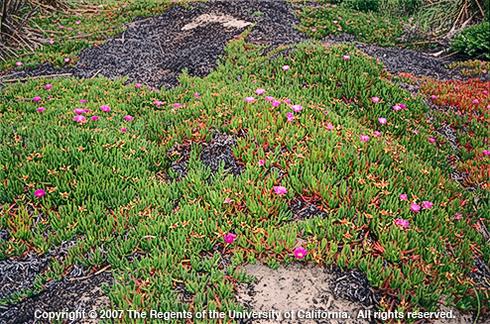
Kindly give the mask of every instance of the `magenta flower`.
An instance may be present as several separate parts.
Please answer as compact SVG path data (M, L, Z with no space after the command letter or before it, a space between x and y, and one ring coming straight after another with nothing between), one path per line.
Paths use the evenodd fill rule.
M408 220L400 218L396 218L394 222L395 225L398 226L403 229L408 229L410 226L410 224Z
M121 133L126 133L127 132L127 128L124 127L120 129Z
M52 84L46 84L44 87L44 89L49 91L50 90L52 89Z
M86 122L86 118L82 115L77 115L73 117L73 121L77 122L78 123L82 123Z
M265 94L266 90L262 88L258 88L258 90L257 88L255 92L257 95L261 95Z
M229 204L232 203L233 200L231 198L227 197L227 199L226 197L223 203L225 204Z
M429 137L428 139L429 143L434 144L436 143L436 139L433 137Z
M283 100L284 102L285 103L289 105L290 103L291 105L291 100L288 98L287 98Z
M258 165L260 166L264 166L265 164L265 160L262 159L258 161Z
M157 107L160 108L163 104L163 102L159 100L154 100L153 104Z
M401 109L406 109L407 107L405 104L401 103L399 105Z
M182 107L183 105L182 104L177 102L178 103L174 103L173 106L172 104L173 108L178 109Z
M243 100L247 103L253 103L255 100L255 98L253 97L247 97Z
M236 234L232 233L228 233L224 235L224 239L225 243L230 244L231 244L236 240L237 236Z
M402 110L402 108L399 104L395 104L397 105L392 106L392 108L394 111L398 111Z
M330 131L334 130L335 128L333 124L329 123L328 123L326 127L327 130Z
M421 204L422 209L429 209L433 207L433 203L429 201L423 201Z
M458 214L457 212L454 216L454 219L459 221L460 220L462 219L462 214L458 212Z
M38 189L34 191L34 196L39 199L45 196L46 195L46 191L42 189Z
M348 55L343 55L343 57L342 57L344 61L349 61L350 60L350 56Z
M32 98L32 101L36 103L40 102L42 99L40 96L36 96Z
M376 130L376 131L373 132L373 136L375 137L379 137L383 134L381 132Z
M487 90L483 90L482 92L484 95L488 95L488 91Z
M385 125L387 123L387 119L383 117L379 117L381 118L378 118L378 122L382 125Z
M24 64L22 62L18 61L14 64L18 67L20 67Z
M91 120L94 121L95 121L99 120L99 116L93 115L95 116L91 116Z
M111 111L111 108L107 105L102 105L100 108L100 110L107 113Z
M126 121L129 122L135 119L134 118L134 117L130 115L126 115L122 118Z
M399 199L403 201L407 201L408 199L408 195L404 193L402 194L400 194Z
M283 65L282 68L283 71L288 71L290 68L290 66L288 65Z
M200 98L200 93L199 92L195 92L194 95L195 98L198 99Z
M45 107L39 107L35 110L39 113L41 113L45 111Z
M287 189L285 187L281 186L274 186L273 189L275 193L275 194L280 195L285 195L287 193Z
M76 108L73 112L77 115L81 115L87 112L87 110L86 109Z
M79 102L81 104L86 104L88 101L85 99L80 99Z
M293 252L295 258L298 259L303 259L308 253L307 249L304 248L300 246L301 247L296 247Z
M140 89L142 86L142 84L140 83L136 83L135 86L136 89Z
M375 96L371 98L371 101L376 104L377 103L381 102L380 101L380 98Z
M368 142L370 139L371 138L367 135L361 135L360 137L360 141L363 142Z
M430 99L431 97L431 100L437 100L438 98L438 96L436 95L431 95Z
M484 149L482 152L484 156L489 156L490 154L490 150Z
M277 100L273 100L272 102L272 106L275 108L279 107L281 104L281 102Z
M292 122L294 119L294 114L292 112L288 112L286 115L287 120L288 122Z
M295 105L291 106L292 110L297 113L301 111L302 111L303 107L300 105Z
M267 101L272 102L274 99L274 97L270 96L266 96L264 99Z
M478 99L473 99L472 102L474 105L478 105L480 103Z
M421 208L421 206L416 203L411 203L410 208L411 211L415 213L416 213L420 212Z

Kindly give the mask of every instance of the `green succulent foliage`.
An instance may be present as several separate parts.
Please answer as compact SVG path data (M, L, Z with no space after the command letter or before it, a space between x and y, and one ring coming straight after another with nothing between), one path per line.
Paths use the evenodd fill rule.
M455 50L459 52L469 56L473 58L483 58L490 61L490 21L484 21L484 22L468 27L463 30L455 36L451 43L451 47Z

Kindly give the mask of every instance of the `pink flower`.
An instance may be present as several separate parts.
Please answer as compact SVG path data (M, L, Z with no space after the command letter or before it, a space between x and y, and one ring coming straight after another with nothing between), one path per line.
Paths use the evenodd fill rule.
M129 122L135 119L134 118L134 117L130 115L126 115L122 118L126 121Z
M274 97L270 96L266 96L264 99L267 101L272 102L274 99Z
M458 213L455 214L454 217L455 220L461 220L462 218L462 214L458 212Z
M489 156L490 154L490 150L484 149L482 152L484 156Z
M360 137L360 141L363 142L368 142L370 139L371 138L367 135L361 135Z
M135 86L136 89L140 89L142 86L142 84L140 83L136 83Z
M433 207L433 203L429 201L423 201L421 204L422 209L429 209Z
M300 246L301 247L296 247L293 252L295 258L298 259L303 259L308 253L307 249L304 248Z
M281 186L274 186L273 189L275 193L275 194L280 195L285 195L287 193L287 189L285 187Z
M121 133L126 133L127 132L127 128L124 127L120 129Z
M260 166L264 166L265 164L265 160L262 159L258 161L258 165Z
M66 63L69 63L70 62L70 58L66 57L68 58L64 58L64 62Z
M72 111L77 115L81 115L87 112L87 110L85 109L77 108Z
M480 103L478 99L473 99L472 102L474 105L478 105Z
M402 194L400 194L399 199L403 201L407 201L408 199L408 195L404 193Z
M273 100L272 102L272 106L275 108L279 107L281 103L281 102L277 100Z
M20 67L24 64L22 62L18 61L14 64L18 67Z
M198 99L200 98L200 93L199 92L195 92L194 95L195 98Z
M405 109L408 107L404 104L402 103L400 104L399 105L401 109Z
M223 203L228 204L232 203L232 199L228 197L226 198L225 199Z
M291 100L288 98L287 98L283 100L284 102L285 103L289 105L290 103L291 105Z
M400 218L396 218L394 222L396 226L398 226L403 229L408 229L410 226L410 224L408 220Z
M429 137L428 139L429 143L434 144L436 143L436 139L433 137Z
M42 100L40 96L34 96L36 97L32 98L32 101L36 103L40 102Z
M82 115L77 115L73 117L73 121L77 122L78 123L82 123L86 122L86 118Z
M266 91L266 90L262 88L257 88L259 89L256 89L255 93L258 95L263 95Z
M328 123L326 127L327 130L330 131L334 130L335 128L333 124L329 123Z
M247 103L253 103L255 100L255 98L253 97L247 97L243 100Z
M95 121L99 120L99 116L93 115L95 116L91 116L91 120L94 121Z
M290 68L290 66L288 65L283 65L282 68L283 71L288 71Z
M420 212L421 208L421 206L416 203L411 203L410 208L411 211L415 213L416 213Z
M375 96L371 98L371 101L376 104L377 103L381 102L380 101L380 98Z
M303 107L300 105L295 105L291 106L292 110L297 113L301 111L302 111Z
M39 107L35 110L39 113L41 113L45 111L45 107Z
M373 132L373 136L375 137L379 137L383 134L381 132L376 130L376 131Z
M163 104L163 102L158 100L154 100L153 104L157 107L160 108Z
M39 199L45 196L46 195L46 191L42 189L38 189L34 191L34 196Z
M395 104L397 105L392 106L392 108L394 111L398 111L402 110L402 108L399 104Z
M349 61L350 60L350 56L348 55L343 55L343 57L342 57L344 61Z
M80 104L84 104L88 102L86 99L80 99L79 102Z
M177 102L178 103L175 103L172 105L174 109L178 109L182 107L183 105L182 104Z
M292 122L294 119L294 114L292 112L288 112L286 115L287 120L288 122Z
M387 119L383 117L379 117L381 118L378 118L378 122L382 125L385 125L387 123Z
M47 42L51 45L52 45L56 42L52 39L51 39Z
M228 233L224 235L224 239L225 243L230 244L231 244L236 240L237 236L236 234L232 233Z
M78 20L74 23L78 25L82 22L79 20Z
M102 105L101 107L100 105L100 110L107 113L111 111L111 108L107 105Z
M50 90L52 89L52 84L46 84L44 87L44 89L49 91Z
M482 92L484 95L488 95L488 91L487 90L483 90Z
M436 95L431 95L430 99L431 97L431 100L437 100L438 98L438 96Z

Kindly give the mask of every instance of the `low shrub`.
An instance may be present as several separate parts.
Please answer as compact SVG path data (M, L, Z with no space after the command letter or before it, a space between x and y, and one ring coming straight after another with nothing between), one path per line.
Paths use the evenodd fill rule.
M472 26L471 26L463 30L458 34L454 38L451 45L453 49L457 51L467 55L473 57L483 58L490 61L490 44L488 40L490 39L490 22L486 21Z

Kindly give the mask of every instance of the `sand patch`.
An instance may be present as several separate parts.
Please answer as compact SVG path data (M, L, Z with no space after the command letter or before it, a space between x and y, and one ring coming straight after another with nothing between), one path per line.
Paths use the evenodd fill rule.
M247 21L241 20L229 15L217 14L202 14L194 19L193 21L185 25L181 30L185 31L194 29L195 28L202 27L212 23L218 23L222 25L226 28L234 28L239 29L244 28L253 24Z

